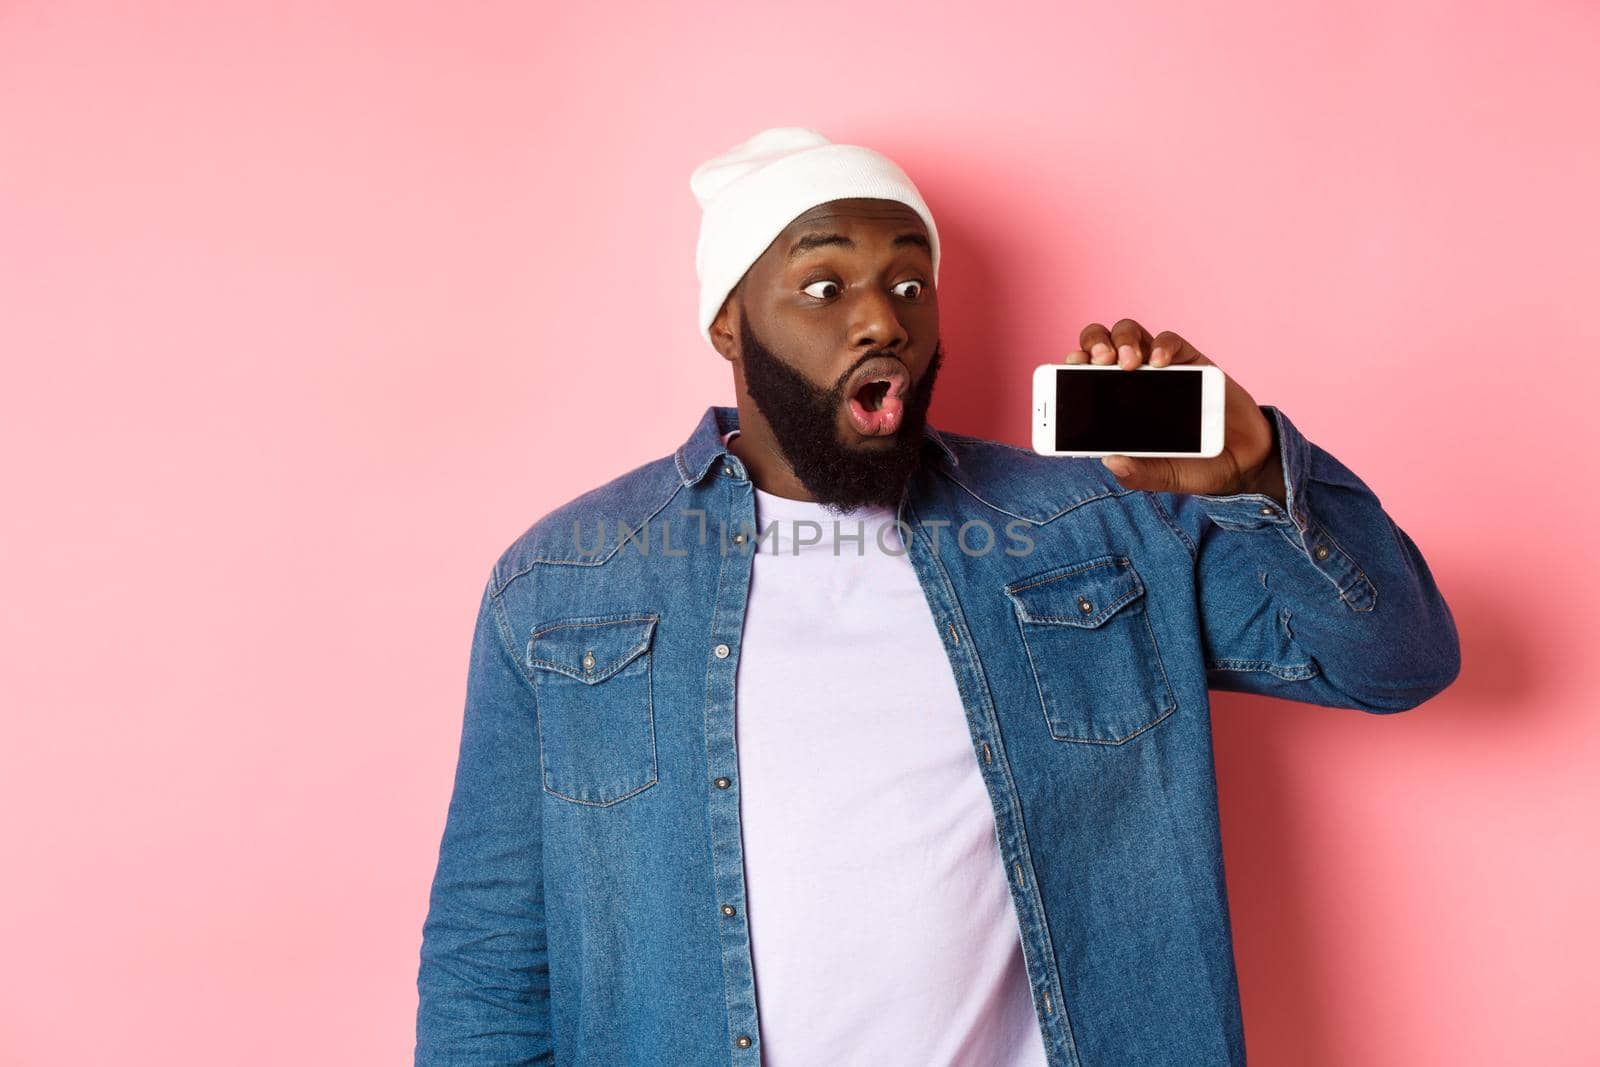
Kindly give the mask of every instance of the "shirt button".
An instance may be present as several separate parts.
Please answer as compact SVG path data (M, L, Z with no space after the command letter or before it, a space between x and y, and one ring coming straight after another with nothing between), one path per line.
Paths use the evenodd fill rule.
M1087 614L1092 613L1094 607L1092 602L1086 598L1080 596L1078 603L1080 610Z
M731 465L724 465L723 469L723 473L730 476L734 475L734 471Z
M737 912L734 906L730 904L724 904L721 908L722 913L726 916L732 916Z
M714 780L715 786L720 789L728 789L731 784L731 780L726 777L719 777Z
M734 544L741 544L745 541L746 537L745 533L740 532L733 535L732 540Z
M738 1047L742 1049L751 1047L752 1041L748 1035L741 1034L736 1038L735 1043Z
M1323 560L1327 558L1330 553L1328 548L1324 545L1318 545L1314 551L1315 558L1319 560Z
M1262 506L1259 510L1259 514L1263 516L1272 516L1274 513L1274 509L1270 506Z
M582 659L582 666L586 672L591 671L595 664L595 658L592 651L586 651Z
M729 654L730 650L728 645L724 644L717 644L714 649L714 654L718 659L726 658Z

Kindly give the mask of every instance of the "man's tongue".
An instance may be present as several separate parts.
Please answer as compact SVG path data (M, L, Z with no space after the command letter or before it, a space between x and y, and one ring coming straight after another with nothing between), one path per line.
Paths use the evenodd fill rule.
M869 387L861 392L848 398L847 407L852 422L858 432L868 436L883 436L893 433L899 428L903 413L903 402L901 398L891 397L883 385ZM864 400L876 407L869 407L863 404Z

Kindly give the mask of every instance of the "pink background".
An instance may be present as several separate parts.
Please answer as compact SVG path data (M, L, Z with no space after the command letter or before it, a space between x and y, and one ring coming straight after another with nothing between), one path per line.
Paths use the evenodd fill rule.
M888 152L915 177L941 222L946 365L935 423L1025 445L1028 370L1071 349L1081 325L1128 316L1181 333L1364 477L1425 552L1460 622L1465 672L1442 698L1394 719L1223 694L1214 703L1227 861L1251 1062L1318 1066L1596 1063L1597 762L1595 496L1597 84L1592 75L1600 18L1590 4L1276 4L774 5L54 4L0 3L0 439L6 503L0 523L4 904L0 908L0 1060L8 1064L372 1064L408 1061L421 922L454 766L471 623L488 564L532 520L567 498L676 447L709 403L732 403L730 370L694 332L692 166L769 124L799 124Z

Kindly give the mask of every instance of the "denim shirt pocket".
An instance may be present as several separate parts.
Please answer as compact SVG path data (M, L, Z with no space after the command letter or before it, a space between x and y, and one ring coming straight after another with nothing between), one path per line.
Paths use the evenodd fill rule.
M1003 589L1012 603L1051 736L1057 740L1120 745L1170 715L1177 703L1168 679L1145 608L1145 587L1130 560L1125 556L1103 555L1056 567L1012 582Z
M580 804L607 806L636 795L657 782L656 742L653 715L651 646L658 615L649 611L566 618L535 627L527 641L526 658L533 673L538 711L539 739L544 791Z

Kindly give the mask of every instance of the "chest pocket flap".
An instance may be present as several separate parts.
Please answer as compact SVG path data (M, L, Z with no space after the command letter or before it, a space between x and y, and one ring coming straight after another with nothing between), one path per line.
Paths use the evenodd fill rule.
M551 670L589 684L605 681L649 649L657 619L654 615L637 615L628 617L575 620L552 624L534 632L529 642L528 661L530 666Z
M1043 714L1052 737L1060 741L1120 745L1168 716L1176 706L1147 614L1145 585L1127 556L1104 555L1052 568L1007 584L1003 590L1012 603L1037 687Z
M1114 614L1144 593L1144 587L1138 575L1127 562L1119 557L1107 557L1100 561L1076 564L1007 585L1006 591L1015 604L1020 618L1028 623L1059 624L1093 628L1100 626Z

